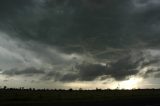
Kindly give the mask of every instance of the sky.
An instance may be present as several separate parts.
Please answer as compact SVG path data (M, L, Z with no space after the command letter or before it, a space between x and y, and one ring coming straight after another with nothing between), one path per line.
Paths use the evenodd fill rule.
M160 88L160 14L159 16L160 8L160 0L0 0L0 83L1 87L5 86L12 87L39 88L62 89L68 89L70 88L77 89L81 88L86 89L93 89L97 88L106 89L115 89L117 88L122 89L145 88Z

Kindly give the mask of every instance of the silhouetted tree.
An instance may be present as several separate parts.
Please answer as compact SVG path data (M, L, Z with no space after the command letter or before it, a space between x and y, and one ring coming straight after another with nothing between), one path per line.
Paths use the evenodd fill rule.
M7 89L7 86L4 86L3 89Z
M102 89L96 88L96 91L100 91Z
M82 91L84 89L80 88L79 87L79 91Z
M71 89L70 87L69 91L73 91L72 87Z

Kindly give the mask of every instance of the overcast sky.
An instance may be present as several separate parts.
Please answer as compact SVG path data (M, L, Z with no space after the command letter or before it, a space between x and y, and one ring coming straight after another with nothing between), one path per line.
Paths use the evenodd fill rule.
M30 88L28 87L43 88L72 88L76 89L81 88L85 89L106 88L124 88L128 89L135 88L160 88L160 13L160 0L0 0L0 82L1 86L16 87L23 87Z

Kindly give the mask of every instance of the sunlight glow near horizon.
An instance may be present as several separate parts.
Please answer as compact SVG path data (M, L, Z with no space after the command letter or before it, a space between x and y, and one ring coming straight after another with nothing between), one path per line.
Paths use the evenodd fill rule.
M140 83L141 83L142 79L143 78L131 78L131 79L124 81L120 82L119 85L120 87L118 88L123 89L137 89L138 88Z
M141 78L134 77L132 78L128 79L130 80L120 81L122 82L113 81L104 83L103 81L91 82L77 82L67 83L66 86L71 88L80 89L78 88L86 89L90 89L88 90L93 89L97 89L95 88L104 89L127 89L132 90L130 89L135 89L139 88L143 79Z

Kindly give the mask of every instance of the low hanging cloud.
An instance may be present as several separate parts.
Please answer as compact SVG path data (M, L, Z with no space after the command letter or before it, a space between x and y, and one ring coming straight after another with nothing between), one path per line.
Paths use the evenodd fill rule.
M91 81L93 80L97 77L103 75L107 72L106 67L99 64L89 64L85 63L87 64L83 63L85 64L81 64L77 66L77 69L79 69L79 74L78 72L79 78L79 80L83 80L86 81L84 80Z
M100 64L85 63L85 62L76 66L77 72L78 73L69 73L61 77L60 81L77 81L75 80L84 81L92 81L99 77L104 76L106 76L106 80L108 78L113 78L118 81L121 81L127 79L132 76L137 76L140 72L141 74L142 69L147 68L145 67L155 66L155 70L154 68L150 69L148 67L148 70L142 75L139 77L144 77L150 74L155 74L153 73L159 72L159 67L157 70L156 65L157 63L158 65L159 59L154 57L149 57L151 56L147 54L143 54L143 52L139 52L141 53L132 54L128 54L130 55L123 57L117 61L116 62L104 65ZM158 76L158 74L154 76Z
M4 75L11 76L19 76L20 75L27 76L40 75L45 73L46 72L42 69L37 69L33 67L29 67L31 68L27 68L22 70L16 69L7 70L1 73Z
M143 56L142 57L141 53L137 53L137 59L133 59L132 55L129 55L122 58L115 62L108 64L104 65L96 63L90 63L84 62L80 64L77 64L73 69L72 67L71 71L65 74L62 74L53 72L49 74L48 73L45 77L50 79L54 79L54 77L56 81L68 82L77 81L91 81L95 80L99 77L106 76L106 80L108 78L113 78L118 81L121 81L126 79L130 77L130 76L134 76L138 74L140 71L142 67L140 67L141 65L145 63ZM141 57L138 57L139 56Z
M100 77L104 76L106 77L102 79L105 80L111 78L115 79L117 81L122 81L127 79L131 77L132 76L136 76L141 72L143 68L150 67L154 65L158 64L159 60L159 59L153 56L153 58L150 54L146 54L145 52L137 52L139 53L127 54L127 56L121 57L118 61L110 63L106 63L106 65L98 63L93 63L83 62L71 67L67 69L67 68L65 65L64 68L58 67L60 68L54 69L55 68L48 70L50 71L45 71L48 69L38 69L33 67L24 69L23 70L17 69L6 70L2 72L3 75L14 76L26 76L41 75L43 76L39 79L42 81L46 81L46 80L50 81L52 80L60 82L65 82L84 81L93 81L97 79L98 78L102 78ZM148 77L149 75L153 75L159 72L159 68L148 68L146 72L142 75L139 76L144 78ZM155 77L156 79L158 75L158 74L156 74Z
M109 64L105 66L100 64L82 64L78 66L77 66L79 70L79 74L78 75L80 76L80 80L93 80L97 78L98 77L105 75L109 76L115 79L116 80L124 80L128 77L134 75L136 75L139 71L138 67L139 67L141 61L142 63L143 59L139 58L133 61L132 57L130 56L132 55L127 55L129 56L126 56L113 63Z

